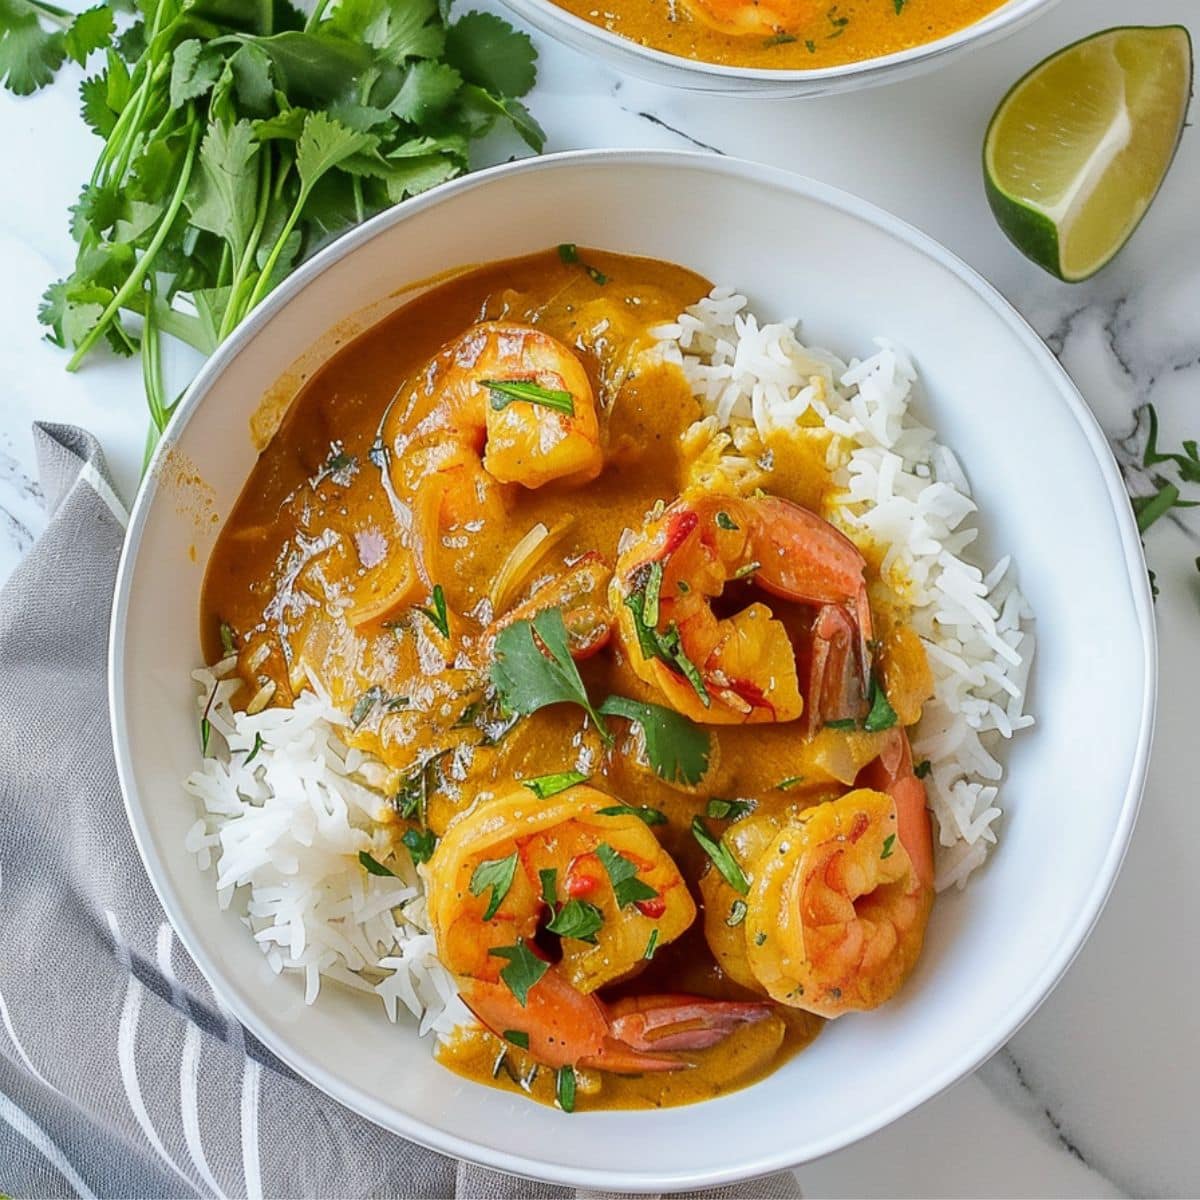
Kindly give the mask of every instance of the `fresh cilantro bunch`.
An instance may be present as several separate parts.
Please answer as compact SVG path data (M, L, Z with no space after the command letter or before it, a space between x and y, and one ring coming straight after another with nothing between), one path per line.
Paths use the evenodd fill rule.
M307 18L285 0L111 0L77 16L38 0L0 0L0 79L22 95L44 86L67 56L81 63L103 52L104 67L81 84L83 117L105 144L70 216L78 249L74 272L47 289L39 315L53 341L74 351L67 368L74 370L101 339L121 355L140 352L155 441L171 411L161 370L161 337L175 335L207 355L305 257L339 231L402 199L467 171L469 144L504 121L537 151L544 134L519 99L534 85L536 53L528 37L489 13L471 12L452 22L435 0L319 0ZM129 8L135 18L117 22L113 13Z

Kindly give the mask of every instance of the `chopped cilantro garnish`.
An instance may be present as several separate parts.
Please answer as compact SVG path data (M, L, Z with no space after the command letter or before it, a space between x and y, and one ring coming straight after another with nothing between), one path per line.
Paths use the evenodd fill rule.
M879 732L893 727L897 722L897 714L892 707L882 686L876 676L872 675L869 695L870 707L868 714L863 723L864 730L868 732Z
M659 659L683 675L692 686L706 708L710 706L710 698L699 670L682 647L682 640L676 625L672 622L662 631L657 629L662 572L662 562L654 562L647 572L644 584L634 589L625 597L624 604L631 612L640 650L645 660Z
M530 1041L528 1032L517 1030L505 1030L502 1035L505 1040L523 1050L528 1050Z
M531 790L540 799L547 799L587 780L588 776L573 770L564 772L549 774L524 780L522 785Z
M396 877L394 872L374 858L368 851L360 851L358 856L361 866L370 874L383 877Z
M913 771L915 776L919 779L923 779L929 775L932 769L932 765L929 759L925 759L914 766Z
M709 799L706 808L706 814L709 818L736 821L753 810L753 804L746 801L725 799L713 797Z
M608 281L608 277L597 268L591 265L585 265L586 272L591 280L600 286L604 286Z
M880 859L888 859L892 855L896 838L896 834L890 834L884 840Z
M485 861L477 864L469 882L469 889L472 895L479 896L488 888L492 888L490 899L482 917L482 921L491 921L511 887L515 876L518 858L517 852L513 851L510 855L502 859Z
M637 878L638 868L636 864L615 850L605 842L597 846L595 853L608 873L618 907L624 908L639 901L654 899L658 896L657 891L641 880Z
M389 694L381 685L373 685L361 694L356 701L350 713L351 729L357 729L378 705L390 712L405 707L409 702L407 697Z
M509 965L501 969L500 977L523 1008L526 1004L529 991L539 982L549 968L549 964L530 951L523 938L519 938L514 946L492 947L487 953L491 956L506 959Z
M568 1064L558 1068L556 1082L556 1100L562 1111L566 1113L573 1113L575 1109L576 1089L576 1080L574 1068Z
M643 955L643 959L650 960L653 958L656 951L659 937L659 929L656 927L651 930Z
M851 730L857 728L857 721L853 717L827 721L823 724L826 729L840 730Z
M531 620L517 621L503 630L495 639L491 678L504 707L525 717L546 706L564 702L575 703L584 709L592 719L602 739L611 745L612 739L600 715L592 706L569 650L568 637L560 608L546 609Z
M436 848L437 838L430 830L423 830L409 829L402 836L402 842L409 851L414 863L418 865L428 861Z
M788 790L803 782L805 777L801 775L786 778L775 785L777 790Z
M557 868L543 868L538 871L541 888L541 895L546 904L553 910L557 904Z
M651 826L666 824L668 820L667 816L661 811L649 806L633 806L625 804L618 804L596 810L601 815L633 815L642 820L646 825Z
M622 696L609 696L598 709L604 715L623 717L638 724L642 731L648 760L658 775L668 782L698 783L708 769L711 750L711 741L708 733L685 717L659 705L639 702Z
M743 899L739 898L734 900L731 906L730 911L725 923L730 927L737 927L743 923L747 914L748 908L746 903Z
M570 392L559 389L549 389L542 387L534 380L485 380L480 384L491 392L491 408L496 411L501 411L515 401L529 402L573 416L575 411L573 398Z
M578 263L579 259L577 247L574 243L563 243L558 246L558 253L561 261L566 264L574 264Z
M725 880L735 891L744 896L749 893L749 883L732 853L722 840L714 840L701 817L695 816L692 822L692 834Z
M256 731L253 746L244 761L243 765L247 765L257 756L264 746L264 742L261 732Z
M226 656L233 654L236 649L235 636L232 627L227 623L222 621L219 626L219 632L221 644L223 652Z
M199 726L200 730L200 737L202 752L202 756L207 756L209 743L211 734L211 723L207 716L203 716L200 720Z
M736 531L740 528L734 521L727 511L721 510L716 513L715 521L718 527L724 530L731 531Z
M569 899L546 925L547 930L560 936L595 944L596 934L603 925L603 915L600 909L591 903L577 899Z
M432 594L432 608L421 607L420 611L426 615L435 627L444 638L449 638L449 625L447 607L442 586L439 584L434 586Z

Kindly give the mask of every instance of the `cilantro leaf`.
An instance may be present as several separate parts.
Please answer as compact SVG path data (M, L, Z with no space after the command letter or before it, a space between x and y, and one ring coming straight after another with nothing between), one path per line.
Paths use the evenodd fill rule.
M575 411L573 397L569 391L543 388L532 380L485 380L480 384L492 393L491 406L494 411L501 411L514 401L523 401L543 406L573 416Z
M502 97L521 97L532 88L536 75L535 64L537 53L530 38L493 14L485 12L470 12L448 27L445 46L446 60L459 71L464 79Z
M541 888L542 900L553 910L557 905L557 868L543 868L538 871Z
M4 14L6 19L0 29L0 80L16 95L28 95L51 82L55 72L64 60L66 53L64 34L60 31L48 32L40 24L32 9L22 15L12 15L10 11Z
M575 1112L576 1090L576 1078L574 1068L568 1064L558 1068L556 1079L556 1101L561 1110L565 1113L571 1113Z
M740 866L723 840L714 840L701 817L695 816L692 822L692 834L725 880L735 891L744 896L749 893L749 884Z
M113 132L118 115L108 104L108 93L106 77L102 74L81 80L79 91L81 99L83 119L92 131L102 138L106 138Z
M595 853L608 873L618 907L624 908L639 901L651 900L658 896L658 891L638 878L638 866L632 861L619 853L605 842L597 846Z
M193 38L182 42L176 47L172 61L169 89L169 99L172 106L177 107L210 91L218 77L224 64L219 54L205 53L203 45L199 39Z
M530 1042L529 1033L517 1030L505 1030L502 1035L505 1040L523 1050L528 1050Z
M532 791L540 799L547 799L587 780L589 777L575 770L545 775L524 780L523 785Z
M409 851L415 866L427 862L432 856L436 847L437 837L429 830L408 829L401 838L402 842Z
M732 800L714 797L709 800L706 807L706 815L710 818L734 821L738 820L753 810L753 803L739 800Z
M420 611L428 618L444 639L449 637L449 628L448 613L443 589L440 584L434 586L432 594L432 608L421 607Z
M358 856L361 866L370 874L382 877L396 877L394 872L382 864L366 851L360 851Z
M67 54L82 67L91 53L110 44L115 28L115 21L112 11L107 5L101 4L81 12L66 31L63 44Z
M623 717L639 725L644 739L647 758L658 775L668 782L680 782L691 785L699 782L708 769L711 751L711 740L707 732L683 716L659 705L639 702L625 697L613 695L600 704L599 712L604 715Z
M896 725L898 718L876 676L872 675L869 697L870 709L863 723L864 730L868 732L878 732L891 728Z
M504 707L525 717L549 705L566 702L578 704L590 716L602 738L611 745L611 736L599 714L592 706L569 650L568 637L560 608L546 609L531 620L517 621L500 632L495 641L491 678Z
M491 895L482 918L485 923L493 918L511 887L515 876L518 858L517 852L513 851L510 855L503 859L482 861L475 869L469 882L469 889L472 895L477 896L490 887Z
M405 121L421 125L446 110L457 95L462 85L462 76L452 66L427 60L422 60L414 63L408 70L399 89L383 111Z
M506 959L510 964L500 970L500 977L523 1008L526 1004L529 992L541 979L549 968L549 964L530 951L523 938L519 938L514 946L492 947L487 953L491 956Z
M664 825L669 821L665 813L655 808L648 806L633 806L625 804L618 804L596 810L601 815L632 815L638 817L648 826Z
M569 899L546 925L547 930L560 936L595 944L596 934L603 925L603 915L600 909L591 903L577 899Z

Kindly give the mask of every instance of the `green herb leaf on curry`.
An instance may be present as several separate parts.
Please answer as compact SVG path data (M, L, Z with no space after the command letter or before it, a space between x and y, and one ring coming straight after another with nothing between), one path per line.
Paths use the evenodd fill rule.
M509 964L500 970L500 977L523 1008L526 1004L529 992L541 979L549 968L549 963L533 954L523 938L517 940L516 945L490 948L488 952L490 956L506 959Z
M692 833L695 838L727 883L743 897L749 893L749 884L739 864L723 840L717 840L712 837L702 818L696 815L692 822Z
M711 753L711 740L708 733L685 717L659 705L641 702L620 696L609 696L598 709L604 715L622 717L637 724L642 732L647 758L658 775L668 782L697 784L707 771Z
M574 770L535 777L522 781L524 787L528 788L540 799L548 799L577 785L586 782L589 777L580 772Z
M638 902L655 899L658 895L657 891L638 877L638 866L606 843L600 843L595 852L608 874L618 906L623 908Z
M517 851L502 859L485 861L476 866L469 882L469 889L472 895L479 896L490 887L491 895L482 917L482 921L491 921L511 887L514 879L518 860Z

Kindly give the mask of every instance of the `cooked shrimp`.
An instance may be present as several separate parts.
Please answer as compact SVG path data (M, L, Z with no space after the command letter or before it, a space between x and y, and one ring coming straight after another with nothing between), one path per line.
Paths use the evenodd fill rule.
M698 20L716 30L737 35L766 36L783 33L810 20L822 7L812 0L707 0L685 0L687 7Z
M756 814L732 827L725 837L751 884L744 899L713 869L702 880L706 935L717 959L731 978L784 1004L831 1018L880 1005L896 994L917 963L933 898L931 836L923 785L912 773L906 736L898 729L880 759L864 773L887 791L863 787L805 810L796 818L780 821Z
M610 795L580 784L543 801L523 786L459 819L448 830L429 865L428 910L441 961L456 975L463 999L483 1024L500 1036L527 1035L529 1053L538 1061L554 1067L574 1065L621 1072L679 1069L688 1064L667 1052L703 1049L714 1044L738 1025L769 1016L771 1004L719 1002L693 996L648 996L607 1006L595 992L642 969L649 948L666 945L689 928L697 911L679 870L638 815L600 812L620 803ZM538 937L559 929L560 960L550 965ZM518 961L524 964L524 976L509 973Z
M387 407L371 459L380 469L402 540L377 562L366 563L347 614L353 625L387 616L402 605L415 603L435 583L430 558L446 531L455 528L477 531L488 518L503 514L508 484L534 489L555 481L585 483L598 476L603 464L594 391L581 361L566 345L535 327L515 323L488 322L475 325L440 349L408 387ZM414 423L414 415L432 398L432 406Z
M850 540L817 515L777 496L741 498L704 494L682 497L649 522L617 561L611 601L633 670L663 693L673 708L698 721L710 723L782 722L797 719L806 708L808 730L820 729L824 722L859 715L868 682L872 620L864 578L865 560ZM767 605L755 600L728 617L718 617L712 607L731 582L741 580L767 593L817 609L809 631L794 644L788 630Z

